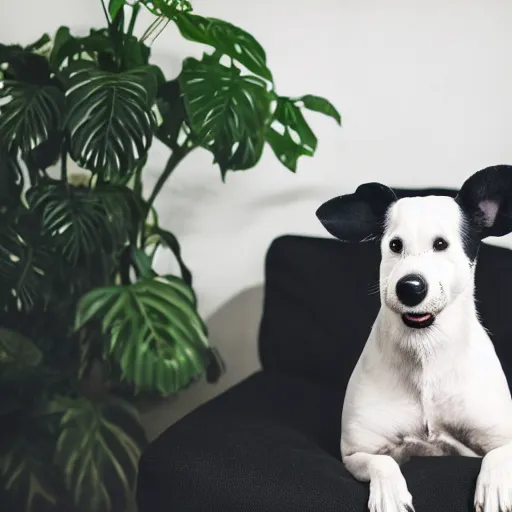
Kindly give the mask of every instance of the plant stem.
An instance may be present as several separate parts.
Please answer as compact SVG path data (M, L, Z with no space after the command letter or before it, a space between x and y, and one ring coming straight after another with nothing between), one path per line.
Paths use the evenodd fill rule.
M39 177L38 170L34 165L32 165L26 161L25 162L25 163L29 177L29 179L31 186L35 186L37 185L39 181Z
M147 162L147 156L143 158L143 159L137 166L135 170L134 177L133 187L134 193L138 196L142 196L143 191L142 178L142 171Z
M140 10L140 4L135 4L132 8L132 14L130 20L128 29L127 34L129 36L133 35L133 33L138 15Z
M155 19L146 30L140 39L141 43L145 41L158 29L159 25L164 24L164 26L157 35L165 28L169 22L169 20L168 20L162 16ZM154 39L156 39L156 35Z
M194 148L194 146L190 147L188 145L188 140L181 146L179 146L174 149L161 175L157 181L148 201L147 206L146 216L148 215L155 200L167 180L174 170L179 164Z
M112 24L111 23L110 17L106 7L105 5L105 1L103 0L101 0L101 2L104 14L106 18L108 25Z
M144 217L145 220L142 227L141 246L143 248L146 241L146 225L147 219L152 210L153 203L169 177L182 160L196 147L192 145L189 147L189 139L186 139L182 146L177 146L172 152L163 171L154 187L149 199L146 205L146 209Z
M66 187L68 186L68 179L67 158L67 149L65 145L66 144L63 144L61 152L61 178L64 183L65 183Z

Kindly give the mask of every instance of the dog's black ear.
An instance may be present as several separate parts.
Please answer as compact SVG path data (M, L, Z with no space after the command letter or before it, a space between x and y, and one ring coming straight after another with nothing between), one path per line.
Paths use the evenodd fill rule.
M397 200L395 193L388 187L379 183L368 183L359 186L353 194L339 196L328 201L318 208L316 215L328 232L340 240L349 242L358 241L366 241L378 239L383 235L386 213L391 204Z
M512 166L506 165L497 165L480 170L465 181L455 199L463 211L472 228L480 239L490 236L502 236L512 232Z

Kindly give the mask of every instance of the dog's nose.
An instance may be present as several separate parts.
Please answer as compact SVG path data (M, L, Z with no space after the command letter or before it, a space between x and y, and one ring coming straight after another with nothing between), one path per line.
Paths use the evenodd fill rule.
M411 307L416 306L422 302L426 297L428 288L427 283L422 276L415 274L411 274L405 276L398 281L396 287L396 293L399 300L405 305Z

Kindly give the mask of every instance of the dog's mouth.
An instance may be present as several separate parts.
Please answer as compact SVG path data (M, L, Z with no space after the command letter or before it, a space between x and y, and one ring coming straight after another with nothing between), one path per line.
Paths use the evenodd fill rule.
M402 315L402 319L405 325L411 328L420 329L428 327L434 323L435 317L433 314L427 313L406 313Z

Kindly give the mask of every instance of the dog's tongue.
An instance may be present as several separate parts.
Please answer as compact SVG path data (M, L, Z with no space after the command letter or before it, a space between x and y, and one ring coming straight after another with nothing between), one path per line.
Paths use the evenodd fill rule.
M416 315L418 314L413 315L409 314L406 315L407 319L413 322L417 322L419 323L424 322L430 319L432 315L427 313L428 314L420 315Z

